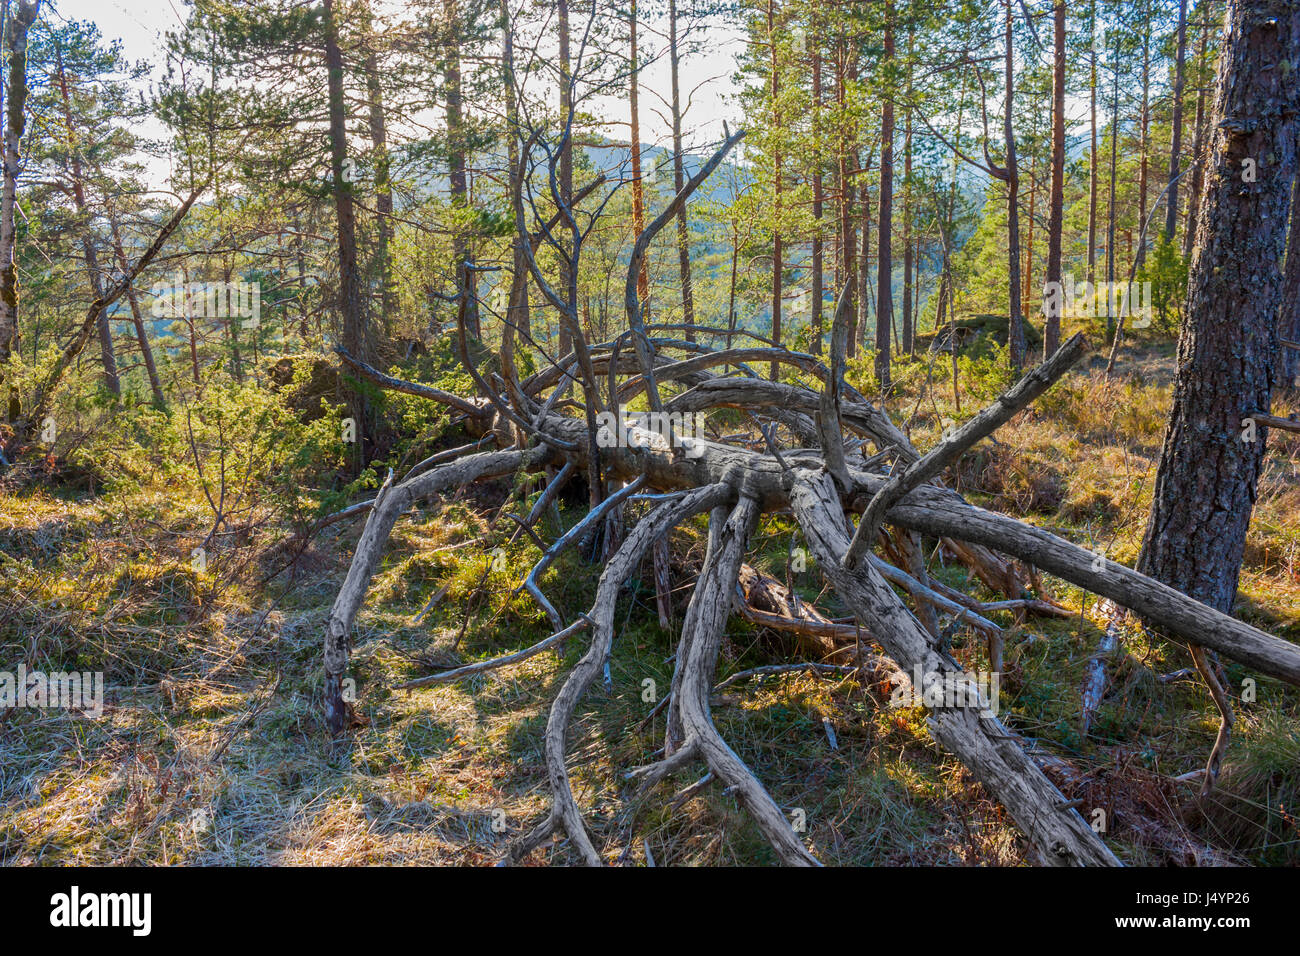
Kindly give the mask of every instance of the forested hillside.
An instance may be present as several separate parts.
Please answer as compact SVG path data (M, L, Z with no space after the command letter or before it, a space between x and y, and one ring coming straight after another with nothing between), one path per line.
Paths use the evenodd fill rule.
M2 0L0 262L0 862L11 864L1046 865L1294 865L1300 861L1300 177L1300 7L1289 0L525 0L135 0L106 11L72 0Z

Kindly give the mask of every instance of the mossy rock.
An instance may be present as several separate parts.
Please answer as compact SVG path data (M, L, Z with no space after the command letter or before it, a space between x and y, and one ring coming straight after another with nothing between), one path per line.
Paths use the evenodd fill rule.
M964 349L977 345L982 337L990 338L1000 345L1007 345L1009 321L1008 315L980 313L958 318L955 324L958 349ZM947 349L949 328L946 322L937 332L918 337L918 344L928 349L931 342L937 342L938 348ZM1030 322L1022 322L1027 350L1042 349L1042 332Z
M264 372L272 388L276 391L286 393L286 404L301 414L303 421L313 421L322 417L325 413L323 401L335 402L339 393L339 371L337 365L321 356L310 354L300 354L280 357L264 363Z

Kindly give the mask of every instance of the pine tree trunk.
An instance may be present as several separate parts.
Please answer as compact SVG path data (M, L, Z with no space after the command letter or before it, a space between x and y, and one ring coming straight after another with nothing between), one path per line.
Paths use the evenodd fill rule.
M870 264L872 252L871 245L871 199L869 186L865 171L870 169L873 158L872 152L868 151L863 162L864 171L862 181L860 199L860 230L861 246L858 265L858 288L859 292L856 327L848 342L849 354L855 354L859 347L865 354L865 338L870 312Z
M1091 0L1089 21L1091 35L1090 50L1089 97L1090 136L1089 169L1088 239L1087 256L1088 266L1087 281L1091 287L1096 281L1098 180L1097 71L1096 27L1097 19L1096 0Z
M501 0L503 47L502 63L508 142L507 150L511 195L520 188L522 169L519 140L519 124L514 61L514 34L510 14L509 0ZM507 326L511 333L519 335L526 344L531 344L532 332L528 292L527 237L516 230L512 242L512 269L508 305ZM633 2L631 15L633 24L632 79L634 200L639 201L641 196L640 169L636 99L635 2ZM636 221L638 233L643 227L643 217ZM640 211L634 204L634 212Z
M1187 316L1179 342L1179 368L1153 496L1153 504L1138 569L1225 613L1232 608L1267 437L1264 427L1255 434L1243 429L1243 420L1270 408L1278 310L1282 300L1282 277L1276 265L1282 256L1291 186L1297 167L1297 135L1300 131L1300 87L1281 64L1300 62L1300 8L1287 0L1230 3L1224 49L1219 68L1203 207L1190 271Z
M1106 279L1109 289L1113 289L1115 280L1116 193L1117 175L1117 144L1119 120L1119 78L1118 74L1119 44L1117 31L1112 97L1111 126L1111 146L1108 203L1107 248L1107 268ZM1107 336L1111 336L1115 327L1113 316L1108 305L1105 325ZM1107 302L1111 301L1111 296L1107 295Z
M782 156L779 144L773 155L773 187L775 222L773 233L773 252L771 302L771 339L779 347L782 340L782 288L783 260L782 239L779 223L782 201ZM779 109L780 81L775 15L775 0L767 0L767 21L771 60L770 65L770 85L774 127L779 130L781 122ZM770 379L777 380L779 376L779 364L773 360L770 369Z
M8 27L9 70L3 152L3 184L0 188L0 363L6 362L19 342L18 317L18 285L15 261L15 220L16 182L21 160L20 149L26 123L25 111L28 94L26 71L28 32L38 13L39 3L22 0Z
M669 0L669 52L670 68L674 187L676 193L680 193L685 184L684 161L682 133L682 110L679 88L679 70L680 58L677 33L677 0ZM683 321L686 326L685 339L691 342L695 342L694 321L694 306L691 276L689 230L685 202L679 206L676 218L677 240L680 279L682 288Z
M842 34L837 41L836 67L838 132L837 139L838 218L839 247L837 261L837 269L840 285L848 288L848 305L850 318L856 317L856 231L851 218L855 192L851 172L852 166L856 164L856 154L850 147L850 120L848 112L848 87L851 79L848 61L848 44ZM855 330L850 329L850 338L856 338Z
M1182 128L1186 41L1186 14L1187 0L1179 0L1172 121L1171 148L1164 238L1166 242L1172 242L1175 234L1178 207L1180 163L1181 156Z
M343 84L343 65L334 0L324 0L324 44L328 83L329 140L338 241L338 257L340 284L340 307L343 325L342 334L344 348L365 362L371 361L362 303L355 231L355 207L348 168L346 106ZM357 468L364 464L366 447L372 433L369 405L357 391L349 389L348 405L356 427Z
M1300 177L1298 175L1293 189L1282 297L1278 319L1279 336L1293 343L1300 342ZM1300 350L1279 343L1276 387L1289 392L1294 391L1297 369L1300 364Z
M166 401L160 382L135 288L133 284L127 288L126 293L140 350L147 374L155 407L161 410L166 408ZM128 272L130 267L124 249L116 216L110 216L109 221L114 251L118 264L124 275Z
M1205 68L1207 44L1210 26L1208 20L1202 20L1201 33L1197 63L1198 89L1192 161L1194 165L1189 196L1187 221L1183 244L1183 258L1189 263L1198 222L1199 206L1205 165L1202 153L1204 142L1204 121L1206 94L1206 85L1203 74Z
M914 355L914 329L913 298L916 293L913 274L914 264L912 241L912 117L910 108L905 111L904 128L903 241L904 251L902 308L903 316L901 349L905 355ZM908 56L907 98L910 104L912 97L912 38L909 31L907 48Z
M393 237L393 201L391 177L391 159L387 143L387 127L382 85L380 81L377 44L368 6L364 8L366 45L364 66L367 89L369 130L374 160L376 225L374 254L371 272L379 287L382 329L388 335L396 312L396 291L392 269L390 249Z
M65 126L71 166L71 189L75 208L81 221L82 236L81 243L90 285L96 301L102 301L104 297L101 271L94 243L84 186L84 172L73 119L70 93L61 50L56 47L56 68L64 114ZM100 342L105 386L113 396L121 396L121 386L113 346L107 307L98 309L96 328Z
M560 61L560 85L559 96L561 121L567 123L573 110L570 44L569 0L557 0L556 7L558 31L558 49ZM572 201L572 135L566 137L561 147L557 170L560 194L563 202L571 207ZM564 287L562 291L566 302L571 306L576 302L576 276L570 268L564 276ZM573 350L571 335L566 323L560 320L558 336L559 353L564 356Z
M811 284L812 288L810 352L815 355L822 355L824 279L824 262L822 228L824 205L824 176L821 161L822 56L819 36L814 34L811 40L814 46L811 54L812 72L812 194L812 214L814 222L811 252L812 266Z
M890 352L893 321L892 300L892 225L894 113L892 99L887 96L883 99L881 122L881 154L879 208L877 224L877 288L875 354L874 367L876 377L883 394L890 388ZM884 46L884 59L889 62L894 56L893 3L887 1Z
M639 235L645 228L645 209L639 109L639 62L637 8L636 0L630 0L629 13L629 91L633 216L634 234ZM643 303L648 299L650 290L649 283L648 261L642 260L637 279L637 295Z
M1065 122L1066 48L1066 10L1064 0L1058 0L1054 9L1054 60L1051 191L1049 204L1048 253L1045 280L1047 284L1062 283L1062 240L1064 209ZM1059 310L1049 307L1046 317L1044 340L1044 361L1060 348L1061 318Z
M446 128L448 144L450 202L453 210L462 210L468 206L468 191L466 149L466 137L463 115L463 100L459 32L461 28L457 0L444 0L444 11L447 23L447 29L444 73L446 121ZM456 274L460 275L469 256L467 241L462 227L456 224L453 228L453 266ZM475 338L481 338L478 310L471 307L468 311L467 332Z
M1008 315L1008 346L1010 362L1013 368L1021 368L1025 361L1025 338L1022 322L1020 259L1021 253L1018 197L1019 185L1019 172L1017 163L1013 122L1014 81L1013 8L1012 0L1006 0L1004 70L1005 89L1004 118L1004 132L1008 213L1009 310Z
M1147 200L1149 184L1149 134L1150 120L1149 97L1150 73L1150 22L1149 9L1145 8L1147 15L1143 31L1142 84L1142 95L1140 115L1140 164L1138 194L1139 211L1137 228L1141 229L1147 222ZM1145 240L1138 250L1137 268L1141 268L1145 258Z

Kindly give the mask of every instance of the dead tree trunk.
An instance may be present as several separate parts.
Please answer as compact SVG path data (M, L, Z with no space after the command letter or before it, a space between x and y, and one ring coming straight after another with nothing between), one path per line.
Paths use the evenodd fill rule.
M522 585L547 614L554 633L529 647L405 684L418 687L513 665L578 634L590 634L586 652L568 675L550 710L544 742L551 811L511 848L516 860L562 830L579 860L596 866L604 856L587 831L566 769L568 728L586 691L601 674L611 689L615 679L608 668L615 634L615 608L621 587L669 530L690 517L711 512L707 554L690 602L675 663L664 757L631 773L648 787L699 759L742 800L783 863L817 862L757 778L722 740L708 709L721 636L737 590L749 535L762 513L791 512L823 573L863 630L882 645L894 664L915 674L935 740L969 768L1021 828L1037 861L1055 865L1115 865L1117 858L1050 781L938 638L912 615L951 616L991 635L999 630L972 598L924 578L924 564L898 548L913 574L870 552L878 522L944 541L985 580L1011 593L1006 606L1061 614L1061 608L1023 594L1015 573L991 548L1128 607L1174 636L1300 685L1300 649L1144 575L1097 556L1040 528L972 506L936 482L940 471L1051 385L1083 348L1077 337L937 448L923 455L888 416L843 382L851 304L849 282L841 291L831 336L829 368L814 357L768 346L715 351L699 344L649 337L641 317L636 280L650 240L741 137L735 133L637 240L629 260L625 288L628 330L607 344L575 343L576 356L497 393L462 352L462 360L497 420L515 428L487 428L502 450L481 452L471 444L395 485L390 477L376 497L347 576L331 611L324 635L327 725L337 735L349 725L348 643L355 620L393 525L415 501L452 487L518 470L561 466L556 483L580 469L603 480L628 482L547 547ZM568 622L542 591L541 575L558 554L605 521L635 490L654 504L607 559L591 608ZM785 424L803 445L781 447L774 429L760 427L763 453L741 444L665 435L628 421L621 408L644 390L652 411L702 411L736 405L759 421ZM819 391L759 377L746 363L791 364L823 382ZM556 411L576 376L584 383L582 417ZM554 309L567 306L530 259L530 274ZM433 390L369 374L372 381L448 403ZM1288 37L1300 36L1300 13L1284 18ZM597 376L609 385L607 404L591 388ZM866 441L879 450L870 459L856 457ZM1289 118L1298 112L1270 89L1280 107ZM801 625L828 632L811 614Z

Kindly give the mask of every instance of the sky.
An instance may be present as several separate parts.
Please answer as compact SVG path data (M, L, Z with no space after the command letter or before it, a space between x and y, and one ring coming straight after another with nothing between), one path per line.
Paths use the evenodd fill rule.
M692 103L686 118L685 146L700 149L721 140L724 118L735 128L741 111L733 99L737 89L732 80L738 54L743 48L743 37L734 27L711 27L704 39L705 50L682 60L680 84L683 99L689 97ZM154 78L160 75L164 32L181 26L186 11L180 0L54 0L55 17L93 21L107 39L121 39L125 56L131 61L146 60L152 65ZM665 56L648 63L642 73L642 138L645 143L663 146L671 143L671 127L664 117L666 110L650 91L659 91L666 95L669 88L669 70ZM617 124L627 124L629 117L626 97L612 97L600 103L608 119ZM662 39L643 29L641 44L657 50L664 45ZM615 125L607 135L616 140L627 136L627 125ZM161 134L161 128L145 130L148 135Z

